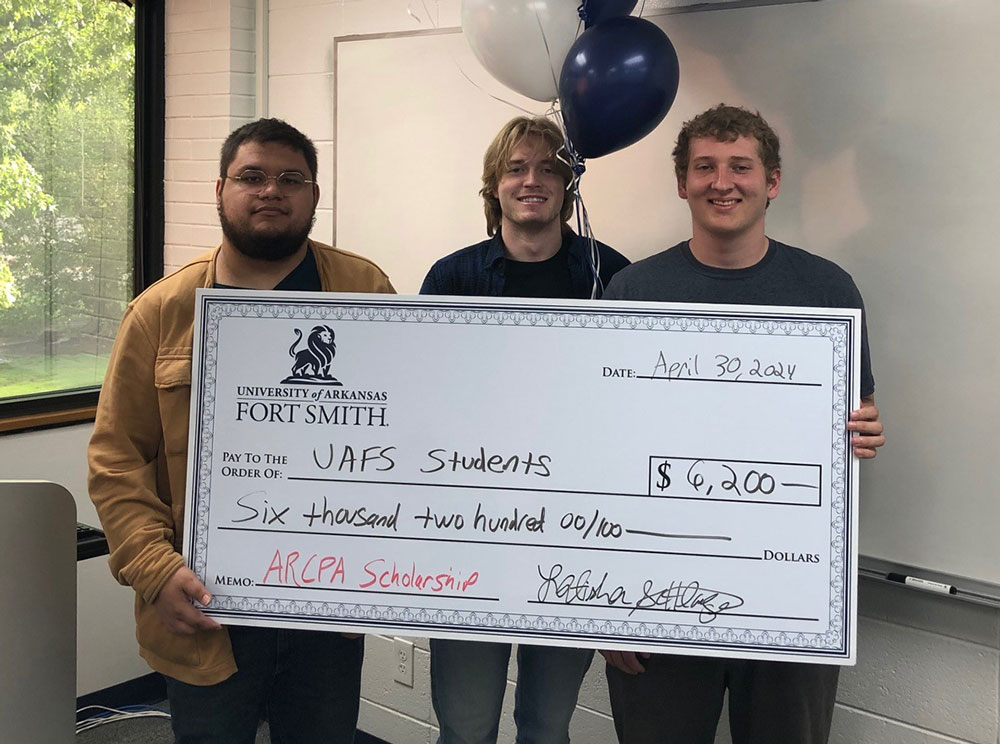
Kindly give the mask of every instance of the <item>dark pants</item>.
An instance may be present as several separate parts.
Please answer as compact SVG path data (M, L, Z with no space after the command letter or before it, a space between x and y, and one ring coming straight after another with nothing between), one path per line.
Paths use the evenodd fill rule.
M829 737L839 673L837 666L765 661L750 661L664 655L656 655L642 661L647 671L637 675L628 675L608 665L607 672L612 711L620 744L713 744L726 690L729 694L729 717L733 744L826 744Z
M335 632L327 632L230 626L229 631L238 672L223 682L208 686L194 686L166 677L167 689L176 744L253 744L262 715L268 719L273 744L350 744L353 740L358 716L364 638L349 639Z

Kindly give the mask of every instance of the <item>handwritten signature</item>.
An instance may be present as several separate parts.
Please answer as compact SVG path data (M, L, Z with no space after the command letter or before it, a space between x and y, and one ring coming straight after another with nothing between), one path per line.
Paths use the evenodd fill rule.
M659 609L667 611L697 610L700 623L712 623L721 613L744 606L743 598L734 594L703 587L696 581L687 582L679 581L671 581L664 589L654 589L654 581L646 580L643 585L643 595L635 605L633 611L643 609Z
M697 612L699 621L704 624L712 623L719 615L744 605L744 599L738 595L701 586L698 581L671 580L664 588L652 579L644 580L642 587L642 596L635 600L631 599L626 588L621 584L613 585L606 570L600 576L590 568L577 573L565 571L564 565L556 563L546 569L539 565L537 569L541 582L535 595L540 602L557 600L569 605L584 605L603 604L607 606L629 608L629 617L639 610L653 610L683 612Z
M623 586L619 585L609 589L605 588L609 572L605 572L597 582L592 582L593 570L587 569L579 574L563 573L564 567L560 564L554 564L544 574L542 566L537 566L538 573L542 580L537 592L537 599L541 602L547 601L550 595L566 604L592 604L596 602L604 602L609 606L633 606Z

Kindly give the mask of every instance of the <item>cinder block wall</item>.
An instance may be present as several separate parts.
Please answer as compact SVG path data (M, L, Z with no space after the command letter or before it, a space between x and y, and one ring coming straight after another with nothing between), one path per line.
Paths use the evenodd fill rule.
M1000 611L863 579L860 590L859 664L843 672L832 740L837 744L1000 744ZM166 251L168 271L217 243L220 237L213 196L219 144L232 128L253 117L253 0L168 0L167 89ZM313 236L330 243L333 233L333 40L338 35L380 33L427 28L427 9L440 27L460 26L460 0L435 0L420 4L403 0L270 0L268 15L269 114L289 120L312 137L319 147L321 200ZM395 654L391 637L369 636L367 645L361 728L394 744L434 742L436 731L429 690L429 657L426 641L418 640L414 656L414 688L394 682ZM600 658L586 677L571 732L574 743L601 744L614 740ZM903 7L898 0L823 0L849 16L863 2L889 18ZM764 12L763 8L716 13L719 24L741 24L749 13ZM513 742L512 695L508 695L500 741ZM788 34L803 36L822 31L788 24ZM993 0L970 0L962 12L974 12ZM774 22L785 22L784 9L768 8ZM724 722L718 735L719 744L731 742ZM459 246L442 246L442 253Z
M166 31L165 219L165 273L169 273L220 242L221 234L215 206L214 192L221 144L230 131L255 117L255 0L167 0Z
M832 739L837 744L909 744L952 741L997 744L1000 703L1000 610L870 580L861 580L859 597L858 666L843 670Z

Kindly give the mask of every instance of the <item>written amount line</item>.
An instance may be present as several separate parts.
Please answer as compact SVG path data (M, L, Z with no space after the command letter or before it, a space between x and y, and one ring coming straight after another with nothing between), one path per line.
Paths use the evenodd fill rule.
M732 537L721 535L701 535L685 534L663 533L658 532L633 529L625 529L625 533L648 536L668 538L700 540L732 541Z
M676 551L665 551L619 547L579 546L569 545L486 540L411 536L311 530L274 529L261 527L246 527L216 526L219 531L250 532L272 534L286 534L375 539L381 540L422 541L441 543L492 545L606 552L715 558L743 560L763 560L762 556L722 554Z

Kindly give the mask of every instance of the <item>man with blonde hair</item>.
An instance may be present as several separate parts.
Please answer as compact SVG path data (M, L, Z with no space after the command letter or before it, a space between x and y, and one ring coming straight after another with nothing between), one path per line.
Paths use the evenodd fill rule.
M564 138L556 125L547 119L519 117L504 125L483 156L482 194L489 238L436 261L420 288L423 294L583 299L601 296L605 285L629 260L606 245L577 236L566 223L573 211L568 189L574 177L563 156ZM430 640L432 700L440 726L439 744L490 744L496 742L511 648L510 644L436 639ZM593 650L529 645L518 646L518 672L514 713L518 744L564 744L569 741L568 729L583 677L593 657Z
M484 156L481 194L483 198L488 240L466 247L437 261L426 276L420 293L435 294L561 298L599 298L605 284L629 260L599 241L592 250L588 240L574 233L567 224L574 208L569 189L574 175L565 158L563 135L553 121L540 117L517 117L506 124L492 141Z

